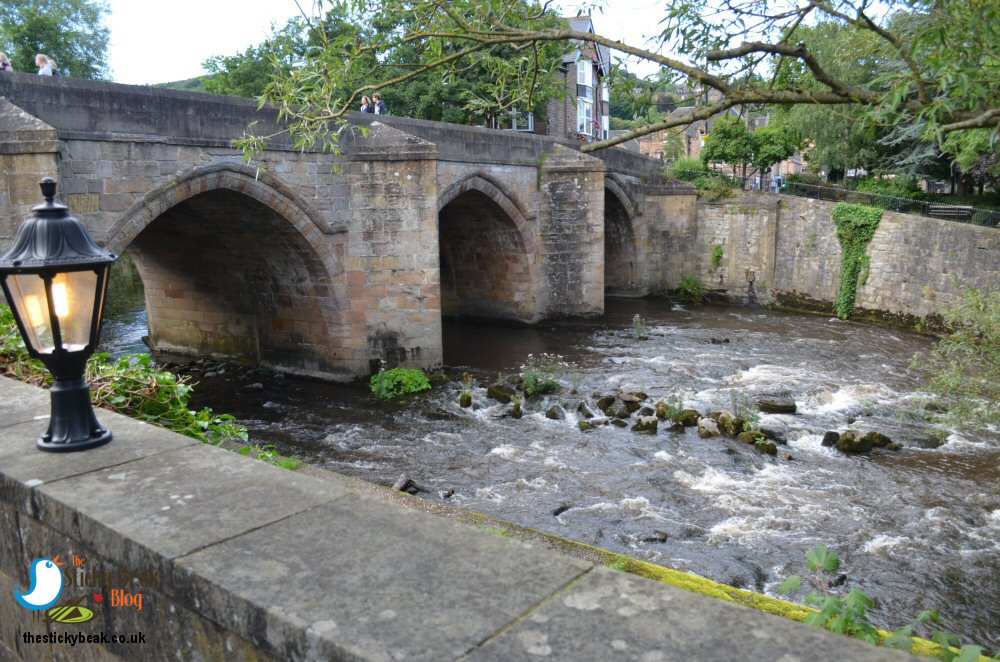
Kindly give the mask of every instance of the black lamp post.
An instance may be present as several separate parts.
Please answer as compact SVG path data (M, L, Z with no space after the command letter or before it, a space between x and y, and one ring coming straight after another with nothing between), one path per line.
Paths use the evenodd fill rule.
M0 282L31 357L41 360L56 379L50 391L51 415L48 431L38 439L37 446L43 451L62 452L83 450L111 442L112 434L97 422L90 400L89 387L84 378L85 363L97 345L110 267L117 256L98 247L80 221L69 214L66 206L54 202L56 182L47 177L39 183L46 202L33 208L35 216L21 225L10 249L0 257Z

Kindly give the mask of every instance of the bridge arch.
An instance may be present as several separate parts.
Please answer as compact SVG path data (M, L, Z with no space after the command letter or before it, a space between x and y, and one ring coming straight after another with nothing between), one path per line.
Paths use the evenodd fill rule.
M272 177L255 178L253 171L235 164L216 164L190 171L147 194L128 209L109 233L108 246L117 253L127 249L136 263L144 285L150 340L155 349L185 355L233 357L300 374L329 375L337 371L330 358L338 351L334 344L346 305L346 285L336 246L325 235L321 217L291 190Z
M447 317L467 317L532 322L538 318L538 284L540 280L536 263L536 244L533 228L533 221L524 205L495 178L484 172L475 172L446 187L438 196L442 314Z
M635 225L638 214L638 206L625 185L613 175L605 177L604 217L605 221L604 244L604 263L605 267L604 282L606 294L620 295L635 294L639 287L639 261L640 249Z

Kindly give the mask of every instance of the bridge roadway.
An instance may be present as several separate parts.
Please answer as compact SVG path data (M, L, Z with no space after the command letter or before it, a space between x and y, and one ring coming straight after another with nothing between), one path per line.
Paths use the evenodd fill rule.
M853 662L908 659L905 654L572 558L354 492L346 479L324 480L290 472L107 411L97 416L116 436L109 445L74 455L37 452L32 441L44 428L50 404L43 390L0 377L0 640L0 659L7 660L429 660L504 661L541 659L579 662L621 660L849 660ZM142 611L91 598L102 589L72 584L64 597L96 612L96 618L84 624L41 624L13 601L13 587L26 585L31 561L56 554L83 562L79 569L135 577L120 590L142 598ZM47 633L145 635L145 644L71 645L64 643L26 643L23 635Z
M100 82L11 74L0 76L0 247L8 244L18 224L40 200L37 181L51 175L60 182L59 195L104 246L132 255L144 283L150 338L155 348L179 354L241 358L288 372L341 379L367 374L377 364L431 367L442 362L441 316L463 316L531 323L550 317L600 315L605 292L639 296L677 285L681 273L671 261L671 227L694 225L693 189L658 177L658 162L617 148L592 157L578 152L575 144L539 136L391 117L352 115L356 126L369 122L369 132L348 131L340 155L297 149L285 139L275 139L262 159L263 172L246 164L230 142L256 120L258 132L277 129L276 114L251 100Z

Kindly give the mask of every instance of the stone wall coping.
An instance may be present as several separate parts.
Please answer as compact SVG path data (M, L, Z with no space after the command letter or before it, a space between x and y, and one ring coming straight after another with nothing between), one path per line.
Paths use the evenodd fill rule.
M43 77L25 73L9 73L0 78L0 96L25 113L54 128L60 140L100 141L181 145L215 148L230 148L234 139L243 135L250 122L257 121L257 132L278 133L279 127L277 109L270 107L259 108L256 100L237 97L89 80ZM430 121L390 115L378 116L351 111L345 117L354 126L365 126L375 122L389 126L438 147L433 153L423 145L410 145L401 153L367 149L360 140L352 148L362 150L356 157L344 149L347 159L380 158L384 160L430 158L453 162L534 166L557 146L579 152L581 144L576 141L534 134ZM588 155L604 162L608 170L659 179L662 162L620 147L613 147ZM279 136L268 143L269 152L300 151L287 136ZM345 144L353 142L348 136Z
M47 424L48 400L40 389L0 377L0 507L16 512L18 560L3 563L23 583L35 544L23 538L29 527L47 527L74 549L91 549L108 563L128 567L153 567L160 574L160 592L185 610L243 638L264 655L293 660L335 659L512 660L542 655L557 660L656 659L786 659L799 658L869 660L904 659L904 655L790 621L578 560L350 491L347 481L319 479L281 469L100 409L97 416L115 434L111 444L84 453L48 454L34 449L34 440ZM158 643L152 631L146 644L163 660L185 644L175 640ZM115 648L116 653L132 659L152 659L149 648ZM182 650L183 657L198 658L199 650ZM8 594L3 609L18 609ZM116 621L107 617L105 628L114 629Z

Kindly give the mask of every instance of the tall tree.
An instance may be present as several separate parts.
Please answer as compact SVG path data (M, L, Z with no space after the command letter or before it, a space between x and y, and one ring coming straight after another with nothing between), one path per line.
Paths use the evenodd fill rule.
M735 174L737 167L741 168L742 177L746 177L746 166L753 161L753 137L742 120L734 116L724 116L717 120L705 140L705 144L700 153L701 160L707 165L714 163L724 163L731 166Z
M388 86L378 81L393 81L389 102L390 112L425 119L471 124L489 124L495 119L506 119L511 112L529 110L544 119L545 101L561 92L553 75L561 62L562 46L552 43L540 49L537 61L524 59L513 47L500 45L477 58L468 58L440 71L413 72L427 48L440 48L444 56L457 49L446 43L430 43L423 38L396 39L384 47L371 46L385 42L387 35L415 34L413 14L372 13L346 3L332 3L323 15L307 21L293 19L272 38L237 55L211 57L203 64L211 75L205 85L208 92L246 96L266 96L273 99L278 93L267 86L274 80L277 88L290 78L289 70L296 64L313 62L320 52L339 51L351 54L334 72L331 66L324 66L313 83L323 80L326 98L341 102L339 112L358 109L360 98ZM522 84L506 75L511 69L540 76L533 99L522 93ZM539 24L555 24L556 18L545 14Z
M768 169L793 155L796 150L796 146L789 136L785 127L778 124L770 124L753 131L751 142L753 151L752 162L757 169L762 172Z
M11 59L15 70L31 72L36 70L34 60L36 54L43 53L56 60L61 73L79 78L96 79L106 78L108 74L107 49L110 31L102 22L110 10L105 0L19 0L0 5L0 47Z
M272 36L257 46L249 46L244 52L229 56L212 56L202 63L209 76L205 81L205 90L210 93L247 97L260 97L279 70L289 70L304 57L307 39L305 25L301 18L293 18Z
M665 117L608 140L582 146L589 152L667 128L706 119L731 108L768 104L855 107L881 126L923 123L925 139L934 139L951 132L979 128L997 129L1000 116L1000 5L994 0L773 0L736 3L731 0L667 0L659 38L681 55L674 57L595 34L572 30L564 23L544 23L547 12L531 0L384 0L375 5L361 0L341 0L336 3L367 19L401 26L370 41L334 39L308 54L306 61L270 89L265 99L286 111L290 129L304 144L328 140L332 123L356 105L357 95L421 76L430 71L460 72L469 63L494 58L496 80L521 104L532 99L546 78L547 60L541 55L546 44L576 44L587 41L660 65L671 83L692 81L707 92L690 115ZM806 29L823 21L832 22L860 38L873 39L895 64L872 79L855 81L819 57ZM381 66L387 53L406 43L420 46L402 76ZM359 63L373 56L378 65L366 65L368 77L359 78ZM251 154L262 145L259 136L241 143ZM346 80L365 80L351 95L343 92ZM797 65L802 75L797 79L785 79L782 70ZM511 56L498 57L504 47Z

